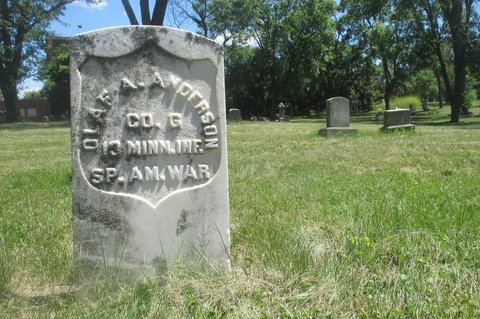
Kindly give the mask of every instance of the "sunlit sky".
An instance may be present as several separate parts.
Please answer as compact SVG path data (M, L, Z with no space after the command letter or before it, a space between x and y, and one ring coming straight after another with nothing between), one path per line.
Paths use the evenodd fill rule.
M88 5L83 1L76 1L66 6L65 15L59 18L64 23L56 22L51 23L51 30L61 36L71 36L80 33L102 28L116 26L131 25L123 7L121 0L101 0L97 5ZM131 0L130 2L139 22L141 22L139 0ZM169 22L169 11L167 8L167 16L165 20L165 25L172 26ZM150 0L150 11L153 12L154 0Z

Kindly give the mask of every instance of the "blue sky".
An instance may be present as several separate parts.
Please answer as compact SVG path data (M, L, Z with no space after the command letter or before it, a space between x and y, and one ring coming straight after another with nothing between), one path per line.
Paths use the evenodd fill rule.
M97 5L87 5L82 1L76 1L66 6L65 14L59 17L59 21L55 21L51 23L50 28L51 31L60 36L71 36L76 34L110 26L123 25L128 25L129 21L126 15L120 0L103 0ZM132 2L132 6L135 7L135 3L139 1Z
M56 22L52 22L51 27L52 31L62 36L71 36L80 33L102 28L123 25L131 25L123 7L121 0L102 0L96 5L88 5L83 1L76 1L66 6L65 15L59 18L64 23ZM130 2L132 7L136 14L138 20L141 23L139 1L137 0L131 0ZM151 12L153 11L154 0L150 0ZM167 16L165 25L169 25Z
M66 6L65 14L59 18L59 21L53 21L50 26L50 31L59 36L72 36L81 33L108 27L126 25L131 25L123 7L121 0L102 0L96 5L88 5L83 1L76 1ZM20 85L20 97L25 91L40 90L43 84L30 78ZM136 14L138 20L141 21L140 14L139 0L131 0L131 5ZM167 15L164 25L170 26L167 7ZM151 13L153 10L153 5L155 1L151 0Z

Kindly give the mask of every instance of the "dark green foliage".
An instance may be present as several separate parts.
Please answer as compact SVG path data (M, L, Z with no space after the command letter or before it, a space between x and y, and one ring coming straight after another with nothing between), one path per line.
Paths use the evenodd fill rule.
M290 106L286 114L307 115L311 110L322 111L328 98L340 95L349 98L356 110L369 111L375 103L384 102L385 107L389 109L391 99L400 96L418 94L425 101L433 99L439 101L442 107L444 100L453 104L452 123L458 120L456 112L463 110L474 97L474 89L478 90L478 60L475 47L479 40L478 9L477 0L471 1L457 8L459 1L427 1L394 0L384 1L370 0L354 1L346 0L339 2L337 7L332 1L290 0L263 0L251 5L248 13L250 24L234 30L223 25L223 33L218 12L211 11L209 31L216 22L216 32L203 33L213 37L219 34L229 34L231 39L242 30L242 39L249 39L250 47L237 48L241 42L226 42L226 62L227 108L242 108L244 115L259 115L273 118L280 102ZM452 20L453 9L463 11L462 20ZM234 0L221 0L221 4L230 4ZM458 37L454 44L452 37ZM204 3L214 1L194 1ZM465 57L459 60L458 55Z
M67 45L63 45L53 49L49 53L49 57L40 72L44 82L44 87L42 92L47 98L49 100L51 113L55 116L59 116L68 113L70 108L70 85L69 54Z
M237 108L241 110L244 117L249 117L253 115L260 115L259 112L266 103L263 92L264 90L265 82L262 76L260 60L258 56L258 50L254 48L241 46L227 47L226 52L225 64L226 68L226 92L227 106L230 108Z
M47 29L50 22L61 15L66 5L75 0L6 0L0 2L0 86L5 102L7 113L7 121L13 122L18 120L20 115L17 105L18 84L28 76L32 75L39 60L42 56L42 50L47 34ZM86 2L93 2L96 0L86 0Z
M23 99L33 99L42 98L43 96L42 92L40 91L28 91L24 93Z

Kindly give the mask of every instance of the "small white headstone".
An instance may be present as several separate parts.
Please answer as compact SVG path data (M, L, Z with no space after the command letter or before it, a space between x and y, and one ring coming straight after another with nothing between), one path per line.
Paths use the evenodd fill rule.
M229 269L229 215L225 102L224 98L223 49L220 45L206 38L184 31L162 27L131 26L104 29L72 37L71 46L72 133L74 240L75 262L78 276L88 275L96 269L119 271L129 277L139 278L155 276L178 262L199 267L204 264Z

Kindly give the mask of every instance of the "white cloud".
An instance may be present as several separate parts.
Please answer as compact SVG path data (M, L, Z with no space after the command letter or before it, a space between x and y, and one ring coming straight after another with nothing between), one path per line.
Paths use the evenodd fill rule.
M19 97L22 99L26 92L33 91L38 91L42 89L43 87L43 83L33 79L31 78L29 78L27 79L19 85Z
M247 39L241 44L251 47L258 47L258 44L255 38L253 37L251 37ZM214 40L222 44L224 43L225 37L223 34L219 34ZM228 41L227 41L226 45L231 45L231 40L230 40ZM230 35L230 33L227 34Z
M84 8L96 9L101 10L108 6L108 4L107 0L97 0L93 2L95 3L88 3L84 1L86 0L77 0L72 3L79 6L80 6Z

